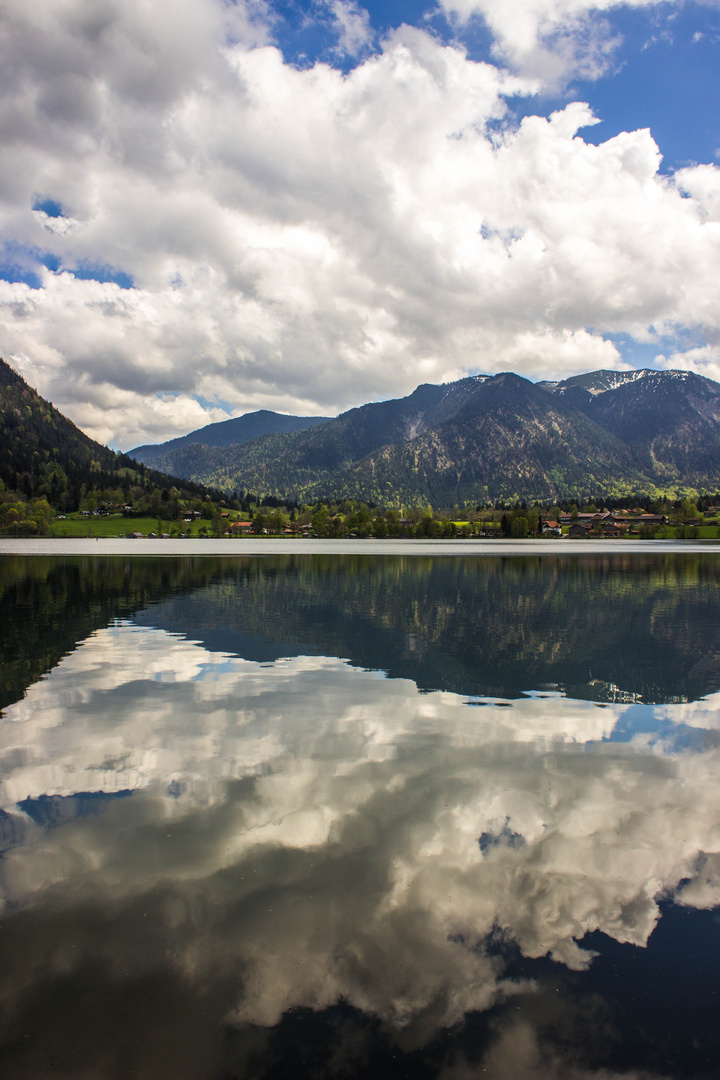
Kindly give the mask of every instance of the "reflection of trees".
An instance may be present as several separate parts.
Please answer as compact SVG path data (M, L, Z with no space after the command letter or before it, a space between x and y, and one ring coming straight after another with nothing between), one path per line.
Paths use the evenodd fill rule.
M208 590L162 609L163 626L182 631L183 623L195 632L223 627L232 649L231 632L238 629L286 645L300 643L314 651L347 657L357 664L415 680L422 688L441 688L463 693L512 695L548 684L560 684L575 695L603 700L621 691L641 695L646 702L694 698L720 688L720 568L712 556L610 556L490 558L398 556L282 557L249 560Z
M720 688L720 570L713 556L608 556L493 558L400 556L277 556L250 558L5 558L0 561L0 653L3 657L0 706L7 704L93 630L155 604L153 622L175 631L213 634L213 647L246 653L237 635L255 635L289 650L346 656L356 664L411 678L422 687L447 689L462 693L513 695L548 684L559 684L578 695L602 700L623 691L653 702L695 697Z
M177 593L206 585L226 573L235 560L192 558L68 558L4 556L0 563L0 709L21 697L25 689L96 629L107 626L113 619L131 616L137 611Z

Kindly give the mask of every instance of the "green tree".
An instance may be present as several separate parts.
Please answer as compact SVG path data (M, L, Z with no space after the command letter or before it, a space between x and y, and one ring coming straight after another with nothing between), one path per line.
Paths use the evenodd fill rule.
M323 505L318 512L313 515L312 520L313 531L320 536L326 535L328 524L330 517L329 511L327 507Z

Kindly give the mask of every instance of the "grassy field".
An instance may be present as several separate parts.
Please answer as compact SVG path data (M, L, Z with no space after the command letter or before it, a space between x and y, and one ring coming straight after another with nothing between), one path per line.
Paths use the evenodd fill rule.
M52 535L59 538L125 537L129 532L141 532L146 536L151 532L171 533L173 529L184 532L186 536L199 536L200 530L203 526L210 531L208 521L185 523L158 522L158 518L127 518L121 515L105 517L83 517L69 516L64 520L54 520L51 524Z

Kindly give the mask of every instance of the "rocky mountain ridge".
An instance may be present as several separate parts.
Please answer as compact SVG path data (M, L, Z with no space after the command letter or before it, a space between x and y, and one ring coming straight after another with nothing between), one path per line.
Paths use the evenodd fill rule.
M151 459L156 468L229 490L244 489L304 499L356 497L397 504L427 500L436 505L503 499L541 499L717 486L720 481L720 384L691 372L646 370L623 372L600 370L557 382L534 383L512 372L473 376L443 385L423 384L405 398L366 404L306 430L280 434L270 430L240 444L217 447L188 442Z

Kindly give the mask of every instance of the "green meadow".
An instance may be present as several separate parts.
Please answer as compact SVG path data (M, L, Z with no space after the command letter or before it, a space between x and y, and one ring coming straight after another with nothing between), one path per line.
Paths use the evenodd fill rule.
M150 532L159 533L177 534L182 531L187 536L199 536L203 526L210 533L209 522L205 521L190 523L181 523L161 521L153 517L128 518L121 515L88 518L70 514L65 520L54 519L50 524L51 533L56 538L123 537L132 532L140 532L147 536Z

